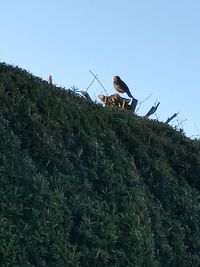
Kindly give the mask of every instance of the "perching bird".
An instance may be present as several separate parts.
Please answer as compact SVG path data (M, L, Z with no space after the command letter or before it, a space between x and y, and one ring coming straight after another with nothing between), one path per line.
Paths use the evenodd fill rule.
M127 93L127 95L131 98L133 98L132 94L131 94L129 89L127 85L121 80L119 76L114 76L113 79L113 85L117 92L122 93Z

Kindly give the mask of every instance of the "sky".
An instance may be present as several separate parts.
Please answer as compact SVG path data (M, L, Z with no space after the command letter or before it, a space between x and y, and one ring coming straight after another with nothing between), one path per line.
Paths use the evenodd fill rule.
M141 104L137 114L143 116L159 100L160 105L153 119L164 121L173 114L179 112L178 117L173 120L171 125L183 128L187 136L194 138L200 138L200 108L199 104L200 92L200 0L78 0L0 0L0 61L20 67L46 80L50 73L53 78L53 83L68 88L74 86L84 91L93 80L90 70L97 75L109 95L115 93L112 83L112 77L117 74L128 86L133 95ZM88 92L94 100L98 99L98 94L105 93L100 84L95 80Z

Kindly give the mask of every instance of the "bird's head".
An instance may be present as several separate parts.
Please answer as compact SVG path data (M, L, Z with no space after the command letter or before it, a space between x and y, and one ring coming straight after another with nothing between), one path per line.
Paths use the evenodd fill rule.
M113 76L113 80L116 81L120 80L120 77L118 76Z

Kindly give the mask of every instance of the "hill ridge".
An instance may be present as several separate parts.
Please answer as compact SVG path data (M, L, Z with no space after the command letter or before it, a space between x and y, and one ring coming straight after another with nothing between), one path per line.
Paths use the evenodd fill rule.
M199 178L200 168L200 143L196 140L191 140L182 133L161 122L146 120L131 113L113 108L104 108L100 105L88 102L71 91L53 86L24 70L0 62L0 131L1 135L0 148L1 207L0 224L0 241L3 245L0 249L0 265L5 266L121 266L200 266L200 240L199 236L200 206L200 182Z

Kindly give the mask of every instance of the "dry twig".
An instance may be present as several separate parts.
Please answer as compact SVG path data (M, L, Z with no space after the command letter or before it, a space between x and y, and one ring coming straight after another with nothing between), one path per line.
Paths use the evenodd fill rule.
M96 79L97 79L98 74L97 74L95 75L94 76L94 77L92 81L86 89L86 93L90 87L91 87L95 80Z
M137 112L138 112L142 104L149 99L152 95L152 93L150 93L148 97L147 97L142 101L139 103L138 102L138 107L136 111Z
M156 105L151 107L151 108L144 117L147 118L156 112L157 109L160 104L160 103L159 101Z
M165 123L167 124L176 117L178 117L176 116L180 113L174 113L172 116L167 119Z
M90 69L89 71L94 77L94 79L96 79L104 90L107 96L108 96L108 94L105 88L97 77L97 75L95 75Z

